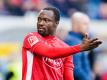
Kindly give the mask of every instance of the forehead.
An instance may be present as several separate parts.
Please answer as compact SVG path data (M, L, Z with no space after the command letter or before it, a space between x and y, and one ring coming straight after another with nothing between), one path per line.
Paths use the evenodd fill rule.
M52 19L54 18L54 14L53 11L49 10L41 10L38 16L39 17Z
M89 24L90 23L90 19L87 17L82 17L78 19L78 22L83 23L88 23ZM82 19L82 20L81 21L81 19Z

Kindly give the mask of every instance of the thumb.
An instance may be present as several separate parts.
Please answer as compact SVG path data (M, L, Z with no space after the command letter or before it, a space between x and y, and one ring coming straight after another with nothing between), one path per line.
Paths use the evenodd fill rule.
M85 33L84 36L85 39L89 39L88 33Z

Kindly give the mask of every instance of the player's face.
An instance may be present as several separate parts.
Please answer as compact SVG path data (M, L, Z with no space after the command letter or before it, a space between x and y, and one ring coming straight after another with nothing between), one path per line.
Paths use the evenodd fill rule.
M56 29L57 25L56 20L55 22L55 17L53 11L49 10L43 10L41 11L40 11L37 22L37 27L38 33L42 35L43 36L53 35Z

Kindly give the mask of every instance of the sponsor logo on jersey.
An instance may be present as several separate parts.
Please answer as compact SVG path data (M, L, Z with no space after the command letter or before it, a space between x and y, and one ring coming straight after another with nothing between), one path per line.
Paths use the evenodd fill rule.
M50 59L52 58L43 57L43 60L46 65L52 68L57 69L61 68L63 64L62 61L62 59Z
M28 39L28 41L31 46L31 47L37 43L39 41L37 37L35 36L30 36Z

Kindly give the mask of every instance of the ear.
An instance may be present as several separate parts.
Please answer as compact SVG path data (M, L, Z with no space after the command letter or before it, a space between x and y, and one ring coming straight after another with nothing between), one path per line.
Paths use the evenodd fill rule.
M60 21L56 21L56 26L58 26L59 22Z

